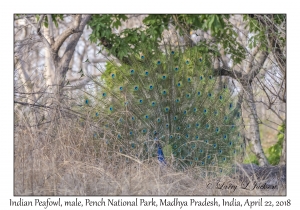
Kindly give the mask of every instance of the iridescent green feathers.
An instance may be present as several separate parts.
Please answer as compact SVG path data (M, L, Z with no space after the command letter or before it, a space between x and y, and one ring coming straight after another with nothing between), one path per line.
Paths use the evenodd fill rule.
M220 85L221 80L213 69L209 56L194 50L187 51L175 50L163 51L165 52L146 53L129 59L131 65L118 65L109 62L101 80L95 81L101 91L86 108L95 113L98 120L103 138L113 150L143 159L155 156L154 143L154 134L158 133L159 140L163 147L171 147L171 153L167 159L172 165L183 167L189 166L210 167L222 171L226 164L231 164L241 153L244 147L240 131L241 117L240 106L237 102L234 91L230 91L227 84Z

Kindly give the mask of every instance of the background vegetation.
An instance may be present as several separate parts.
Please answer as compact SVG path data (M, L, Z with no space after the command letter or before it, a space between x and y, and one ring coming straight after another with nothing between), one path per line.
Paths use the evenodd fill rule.
M182 173L172 169L161 169L157 164L155 158L149 162L140 162L133 158L108 157L105 152L105 142L93 141L93 117L82 113L77 100L84 101L84 96L96 94L102 90L92 81L100 77L105 78L106 60L128 64L127 55L141 51L141 46L151 50L161 47L162 41L187 48L200 48L206 51L214 62L214 69L222 81L226 81L243 96L243 118L245 126L244 137L247 143L247 152L244 163L255 163L261 166L276 165L286 165L286 139L285 135L286 121L286 16L282 14L258 15L131 15L37 15L15 15L14 26L15 39L14 48L14 60L15 146L15 195L85 195L104 194L119 195L123 194L146 195L157 195L202 194L208 195L231 194L227 191L205 191L203 182L192 169ZM279 190L269 193L281 194L284 192ZM252 193L260 194L266 192L256 191ZM238 195L245 191L236 191Z

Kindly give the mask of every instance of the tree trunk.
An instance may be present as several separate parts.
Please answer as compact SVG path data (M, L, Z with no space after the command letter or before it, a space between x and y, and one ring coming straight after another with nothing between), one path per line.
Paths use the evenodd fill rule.
M55 78L57 77L55 65L53 59L51 48L47 47L49 46L44 46L45 54L45 74L44 74L46 82L48 92L53 93L57 92L56 89L57 85L56 87ZM53 24L51 18L48 22L48 27L45 27L44 25L44 36L46 40L50 43L51 43L51 36L52 32L49 29L53 27L51 25ZM48 101L49 105L53 103L53 100L50 100L50 102Z
M69 68L70 62L72 58L77 44L80 38L87 23L90 19L92 15L76 15L73 22L70 27L63 32L54 40L53 35L53 22L51 19L51 15L48 15L48 28L44 27L44 38L46 39L45 50L45 73L46 83L49 89L53 96L50 100L51 104L55 102L58 104L62 102L63 89L66 83L66 75ZM58 53L64 42L68 42L66 48L62 56L58 56Z
M254 100L253 91L252 87L249 83L245 88L246 92L245 97L246 101L244 100L246 103L247 110L249 114L250 124L250 134L251 132L250 139L250 143L251 141L253 151L257 158L260 166L264 166L269 165L269 164L262 148L261 143L258 118L256 107Z

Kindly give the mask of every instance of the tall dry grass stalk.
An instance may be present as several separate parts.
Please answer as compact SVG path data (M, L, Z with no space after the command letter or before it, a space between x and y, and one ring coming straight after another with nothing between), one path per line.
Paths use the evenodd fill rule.
M178 171L167 166L161 166L158 162L156 157L143 161L137 159L133 157L122 155L116 152L108 154L105 142L93 139L93 132L96 128L87 123L83 124L75 118L65 116L61 111L54 110L49 114L53 116L50 122L37 126L29 127L28 118L23 112L19 112L14 116L18 119L15 128L14 151L14 195L21 195L138 195L232 195L285 195L285 187L280 185L277 189L269 190L246 190L241 188L241 184L238 180L228 176L222 177L221 180L210 178L204 178L200 176L199 171L191 168L184 171ZM223 183L227 186L234 185L238 185L234 191L232 187L228 189L216 189L216 183Z

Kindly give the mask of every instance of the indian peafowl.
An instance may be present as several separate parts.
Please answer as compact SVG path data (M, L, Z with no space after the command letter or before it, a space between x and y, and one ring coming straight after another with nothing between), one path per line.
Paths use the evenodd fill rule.
M238 102L236 91L230 89L228 84L224 83L218 74L212 70L211 55L200 51L196 48L187 50L165 47L165 50L146 51L142 54L128 56L129 65L107 62L106 68L100 79L94 80L99 91L95 97L85 98L85 107L97 122L101 129L95 134L105 142L110 151L133 156L142 160L155 157L163 164L167 163L180 168L197 167L222 172L226 166L231 166L233 162L242 156L244 148L244 144L241 132L241 108Z

